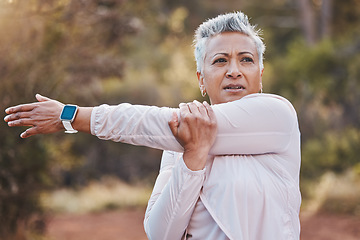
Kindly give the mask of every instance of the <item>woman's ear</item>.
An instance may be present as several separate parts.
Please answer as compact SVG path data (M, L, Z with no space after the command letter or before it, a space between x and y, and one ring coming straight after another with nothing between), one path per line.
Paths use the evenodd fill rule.
M206 91L204 83L204 78L202 73L201 72L197 72L197 74L199 85L200 90L202 97L205 97L206 95Z
M204 85L204 79L202 73L198 71L197 73L198 83L199 81L199 86Z

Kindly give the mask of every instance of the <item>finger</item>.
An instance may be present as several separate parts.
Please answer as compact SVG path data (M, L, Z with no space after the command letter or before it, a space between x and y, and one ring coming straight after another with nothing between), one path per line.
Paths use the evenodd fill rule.
M196 100L193 101L193 102L197 107L199 112L203 115L203 114L207 114L207 111L204 105L198 101Z
M41 95L40 94L36 94L36 96L35 96L38 101L41 102L53 100L49 98Z
M30 112L16 112L18 113L11 114L6 116L4 119L5 122L9 122L23 118L29 118L31 116Z
M7 108L5 111L7 114L12 114L18 112L25 112L33 110L35 108L37 103L31 103L29 104L23 104Z
M29 137L37 134L37 130L36 127L31 127L33 128L30 128L26 130L22 133L20 135L21 138L27 138Z
M172 117L172 118L168 123L173 135L176 136L177 136L179 123L178 121L178 117L176 112L173 112Z
M8 126L10 127L27 126L34 126L35 124L34 125L34 120L29 118L24 118L26 119L20 119L8 122Z
M187 103L187 105L189 109L190 112L194 114L198 114L199 113L199 109L195 103L193 102L189 103Z
M181 118L187 114L191 113L190 112L190 110L187 104L183 103L181 103L179 104L180 112L180 116Z
M210 120L214 123L216 123L216 116L211 106L205 101L204 100L203 105L206 108L208 116L209 116Z

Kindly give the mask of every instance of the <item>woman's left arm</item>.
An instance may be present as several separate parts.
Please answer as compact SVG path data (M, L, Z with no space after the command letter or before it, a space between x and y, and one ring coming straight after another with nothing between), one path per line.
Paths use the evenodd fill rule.
M146 212L144 222L145 231L150 239L180 239L185 232L199 196L205 176L205 164L208 157L208 153L215 139L216 133L216 122L214 114L212 110L208 104L201 104L197 102L180 105L180 118L175 114L169 123L172 133L184 148L184 154L178 154L170 153L165 151L162 159L160 173L156 181ZM174 156L178 156L176 161Z
M288 148L292 138L299 133L297 115L295 110L289 101L284 98L277 95L269 94L251 94L239 100L212 106L218 122L218 133L216 141L210 152L217 155L240 154L255 154L278 153L285 152Z

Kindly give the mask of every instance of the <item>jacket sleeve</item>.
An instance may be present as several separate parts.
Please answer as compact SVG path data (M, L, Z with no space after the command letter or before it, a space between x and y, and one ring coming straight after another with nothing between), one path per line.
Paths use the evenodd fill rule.
M279 153L286 150L290 141L290 138L294 131L298 131L297 115L292 105L285 98L271 94L251 94L239 100L222 104L214 105L212 107L215 113L218 125L218 135L212 148L209 154L216 155L247 154ZM102 105L94 108L91 118L91 133L102 139L124 142L135 145L141 145L154 148L179 152L183 151L182 147L177 141L169 128L168 123L174 111L179 113L179 109L172 108L136 105L126 103L115 106Z
M181 239L187 227L197 201L199 199L200 191L202 187L205 175L205 170L196 171L192 171L187 168L182 158L182 154L166 151L164 151L161 163L160 172L155 183L153 191L149 200L145 215L144 224L145 232L150 240L154 240Z

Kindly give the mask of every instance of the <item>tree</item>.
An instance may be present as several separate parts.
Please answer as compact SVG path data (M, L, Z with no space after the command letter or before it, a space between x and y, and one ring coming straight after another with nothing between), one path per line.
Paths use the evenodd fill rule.
M134 18L129 13L122 11L123 1L48 1L38 0L28 1L14 0L0 2L0 32L2 36L0 40L1 63L0 100L1 106L7 106L27 102L34 101L34 94L38 92L60 99L65 99L79 103L94 104L98 90L99 83L102 79L111 77L122 78L124 62L121 57L121 42L126 36L136 33L137 29ZM0 131L1 136L0 143L0 239L33 239L34 235L45 230L45 215L39 201L39 193L51 187L54 179L51 175L56 167L56 160L67 161L74 161L76 153L73 144L66 144L67 140L57 135L50 137L40 136L27 140L21 140L18 135L22 129L9 129L2 120ZM59 157L56 153L57 149L63 150ZM0 116L4 117L4 109L2 109Z
M309 45L314 45L316 41L315 30L315 18L313 13L313 9L309 0L298 0L300 9L300 17L306 41Z

